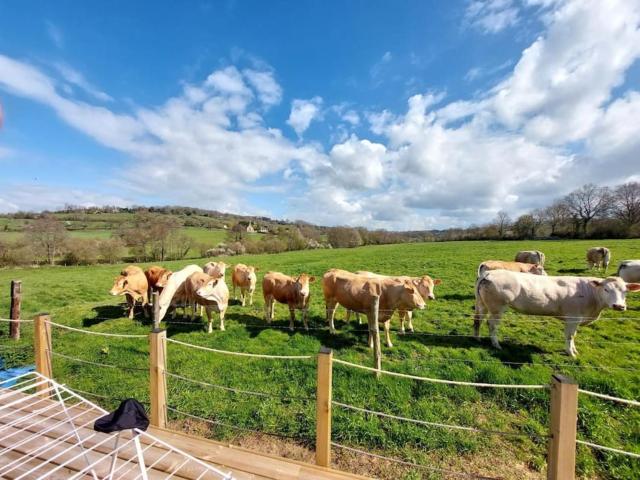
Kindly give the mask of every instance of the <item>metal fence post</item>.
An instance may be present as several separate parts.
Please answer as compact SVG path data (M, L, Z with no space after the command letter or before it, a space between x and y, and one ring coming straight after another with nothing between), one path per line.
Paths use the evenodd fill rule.
M547 480L574 480L575 476L578 395L578 385L572 378L559 374L554 374L551 381L550 410L550 436L548 453Z
M332 350L322 347L318 355L317 364L317 382L316 405L316 464L321 466L328 467L331 465L331 427L332 405L332 363L333 355Z
M166 368L166 330L155 329L149 334L150 350L150 401L151 405L150 420L151 425L156 427L165 428L167 423L166 382L165 372Z

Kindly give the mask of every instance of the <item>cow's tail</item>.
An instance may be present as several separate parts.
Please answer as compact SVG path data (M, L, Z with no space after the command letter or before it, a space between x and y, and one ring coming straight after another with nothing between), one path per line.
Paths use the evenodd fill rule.
M604 261L603 259L604 264L605 272L610 262L610 251L608 248L604 248Z
M540 265L543 266L544 266L545 262L545 254L543 252L539 251L538 250Z
M480 326L485 313L485 308L484 303L481 297L481 289L483 284L489 283L489 280L487 278L489 271L484 271L478 278L476 282L475 288L474 327L474 336L479 339L480 335Z
M480 263L480 264L477 271L477 279L478 279L483 275L486 270L486 266L483 261L483 263Z

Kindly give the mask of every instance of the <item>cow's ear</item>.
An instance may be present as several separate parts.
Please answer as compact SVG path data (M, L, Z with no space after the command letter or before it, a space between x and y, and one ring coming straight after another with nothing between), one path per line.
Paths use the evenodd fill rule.
M256 267L252 267L254 272L259 272L260 270L260 269Z
M626 286L629 291L640 291L640 283L627 283Z
M413 285L418 286L420 284L420 280L416 279L413 279L412 281L411 279L411 283L413 283Z
M314 282L316 279L316 277L314 276L310 276L309 278L309 282Z
M597 287L598 287L602 285L602 281L594 280L592 280L589 282L592 286Z
M434 285L440 285L442 283L441 279L434 279Z

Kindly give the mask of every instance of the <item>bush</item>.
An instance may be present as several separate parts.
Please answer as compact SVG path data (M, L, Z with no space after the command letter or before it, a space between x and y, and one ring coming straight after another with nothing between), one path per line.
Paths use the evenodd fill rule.
M0 266L23 266L35 264L37 255L30 243L19 240L14 242L0 242Z
M126 254L127 251L123 239L116 237L111 238L99 241L97 247L101 260L106 263L117 263L121 261Z
M98 241L94 239L71 238L66 241L65 248L66 251L63 258L63 263L66 265L91 265L97 263L99 254Z
M350 248L360 246L364 243L358 230L348 227L333 227L328 230L328 239L333 248L343 248L348 247Z

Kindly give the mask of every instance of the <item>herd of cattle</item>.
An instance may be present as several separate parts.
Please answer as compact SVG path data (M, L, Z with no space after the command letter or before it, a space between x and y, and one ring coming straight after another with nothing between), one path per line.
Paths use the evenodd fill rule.
M628 260L621 263L615 276L607 277L548 276L544 270L545 256L541 251L521 251L513 262L490 260L482 262L477 271L475 294L474 334L479 338L481 321L487 316L492 345L500 349L497 332L501 317L508 307L525 314L557 317L565 323L565 350L570 356L576 357L575 337L578 325L594 322L606 307L623 312L626 308L626 292L640 290L640 260ZM210 262L203 266L190 265L174 273L156 265L145 270L133 265L126 267L116 279L110 293L126 296L129 318L133 318L135 302L140 301L147 316L151 293L159 292L159 321L170 311L173 316L178 305L191 309L191 317L207 312L208 332L212 332L212 310L220 316L220 330L224 330L224 316L229 304L229 290L225 281L227 265L223 262ZM392 347L389 331L392 314L398 311L403 334L406 320L412 332L412 310L426 308L426 301L435 299L434 287L442 282L427 275L419 277L381 275L365 271L350 272L338 269L331 269L322 276L322 289L326 306L326 317L331 333L335 333L334 317L338 304L347 309L347 322L351 311L367 315L371 328L375 313L384 327L387 346ZM288 305L290 315L289 328L293 330L296 310L301 310L304 327L308 330L308 311L310 296L310 284L316 278L305 273L295 276L270 271L263 276L262 287L266 322L272 322L276 302ZM231 277L234 299L239 288L241 305L252 304L257 281L257 268L237 263L232 269ZM588 268L607 269L611 256L607 248L598 247L587 250ZM373 345L373 337L369 334L369 346Z

